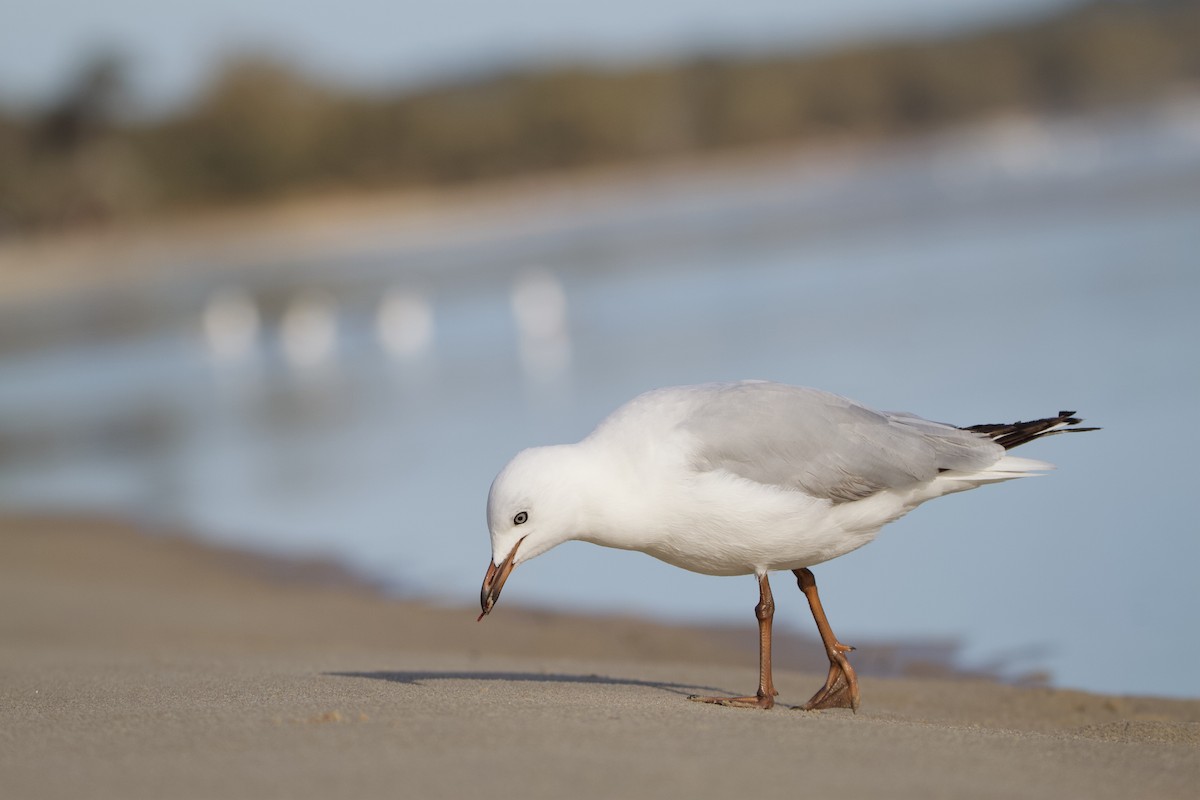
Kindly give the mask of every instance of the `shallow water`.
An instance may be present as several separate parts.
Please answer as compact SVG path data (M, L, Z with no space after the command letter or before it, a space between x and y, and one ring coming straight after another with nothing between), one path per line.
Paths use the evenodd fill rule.
M60 335L43 347L10 348L0 362L0 504L9 508L112 509L182 526L223 542L292 554L330 555L405 593L468 606L474 603L489 553L482 509L491 477L522 446L578 439L625 398L658 385L756 377L819 386L874 405L961 424L1008 421L1075 409L1105 431L1033 444L1021 454L1056 462L1058 472L938 500L886 529L873 545L815 570L841 640L875 636L962 638L969 664L1003 661L1020 669L1048 669L1058 685L1114 692L1200 696L1200 643L1195 634L1200 538L1191 505L1200 435L1187 418L1200 406L1200 109L1183 105L1097 123L1008 124L886 152L815 163L809 159L718 181L697 179L551 212L527 226L407 247L383 243L349 255L247 273L239 284L196 276L8 317L7 327L52 323ZM753 624L753 580L690 575L645 557L573 542L521 567L497 610L511 603ZM77 322L80 311L102 306L141 321L123 335L95 336ZM808 630L804 601L775 580L781 623Z

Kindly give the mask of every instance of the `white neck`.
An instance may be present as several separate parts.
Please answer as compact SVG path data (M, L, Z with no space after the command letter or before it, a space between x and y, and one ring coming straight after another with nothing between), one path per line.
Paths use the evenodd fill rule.
M580 457L570 459L570 487L579 504L580 527L571 538L604 546L622 549L645 549L648 539L655 534L654 514L647 501L654 496L654 489L646 485L644 465L630 460L627 451L622 453L606 447L602 443L587 440L571 446Z

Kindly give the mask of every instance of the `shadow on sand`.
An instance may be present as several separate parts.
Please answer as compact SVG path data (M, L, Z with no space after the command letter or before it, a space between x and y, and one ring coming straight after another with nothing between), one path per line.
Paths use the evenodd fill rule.
M443 671L371 671L367 672L340 671L323 673L328 676L375 679L420 686L424 681L441 680L471 680L513 682L518 681L533 682L599 684L647 687L678 695L687 696L698 693L735 696L726 690L707 686L612 677L593 674L581 675L550 673Z

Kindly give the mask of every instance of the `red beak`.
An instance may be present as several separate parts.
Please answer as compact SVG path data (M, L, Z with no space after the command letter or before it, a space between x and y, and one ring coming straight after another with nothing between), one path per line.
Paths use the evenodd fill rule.
M508 577L515 565L514 558L523 538L513 548L506 558L498 565L490 562L481 588L481 604L482 612L476 620L481 621L493 608Z

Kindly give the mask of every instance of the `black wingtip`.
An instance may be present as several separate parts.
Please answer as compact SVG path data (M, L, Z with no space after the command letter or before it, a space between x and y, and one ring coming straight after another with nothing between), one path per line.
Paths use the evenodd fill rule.
M1073 433L1100 430L1100 427L1075 427L1084 420L1075 416L1076 411L1062 410L1054 417L1004 424L985 424L967 427L963 429L986 435L1005 448L1010 449L1042 437L1062 433Z

